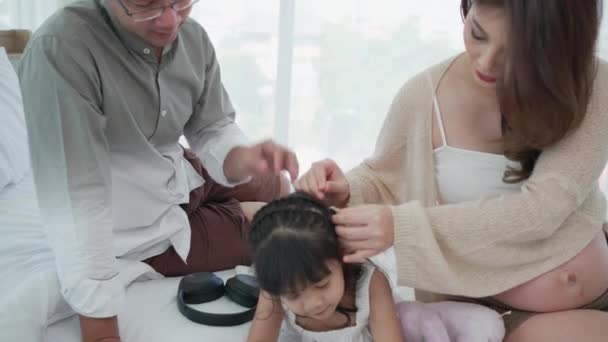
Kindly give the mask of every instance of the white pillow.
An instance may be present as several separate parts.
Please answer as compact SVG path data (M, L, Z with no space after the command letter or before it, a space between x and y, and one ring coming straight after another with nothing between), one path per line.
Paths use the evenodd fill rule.
M18 78L4 48L0 46L0 191L8 185L18 183L25 175L29 169L29 156L26 127L25 123L22 100Z

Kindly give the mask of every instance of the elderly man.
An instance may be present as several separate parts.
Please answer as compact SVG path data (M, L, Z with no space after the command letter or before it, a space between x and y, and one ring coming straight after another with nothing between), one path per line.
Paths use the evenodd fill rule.
M247 247L242 243L249 230L248 218L255 211L256 203L247 208L243 201L265 202L287 191L289 182L281 182L280 170L288 170L293 180L298 174L297 160L292 152L270 141L249 145L234 120L234 110L222 84L215 51L204 29L188 17L195 0L88 0L66 7L47 21L34 35L24 55L19 72L39 203L49 243L54 253L63 296L72 309L80 315L84 341L115 341L120 340L116 316L123 300L124 285L120 280L120 263L126 260L145 262L163 275L181 275L196 271L215 271L248 262ZM183 134L193 150L184 150L177 142Z

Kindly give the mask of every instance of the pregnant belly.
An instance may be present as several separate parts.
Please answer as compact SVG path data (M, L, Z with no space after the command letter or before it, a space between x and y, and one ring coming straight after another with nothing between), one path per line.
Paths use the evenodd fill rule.
M512 307L523 310L541 312L559 311L578 308L593 301L602 295L608 288L608 246L605 234L602 232L575 257L563 265L528 282L495 296L494 298Z

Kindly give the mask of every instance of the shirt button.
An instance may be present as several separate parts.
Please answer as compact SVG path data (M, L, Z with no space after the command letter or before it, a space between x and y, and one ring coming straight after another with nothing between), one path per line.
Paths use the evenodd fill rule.
M164 117L167 115L167 110L162 110L161 112L161 116Z
M143 50L144 54L150 54L151 50L148 48L146 48Z

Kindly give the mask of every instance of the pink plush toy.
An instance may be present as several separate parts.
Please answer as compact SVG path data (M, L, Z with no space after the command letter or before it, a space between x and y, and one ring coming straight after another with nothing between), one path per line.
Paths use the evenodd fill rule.
M504 322L502 318L497 312L482 306L468 303L450 302L425 303L408 301L397 304L397 311L401 321L405 339L409 342L502 342L505 334Z

